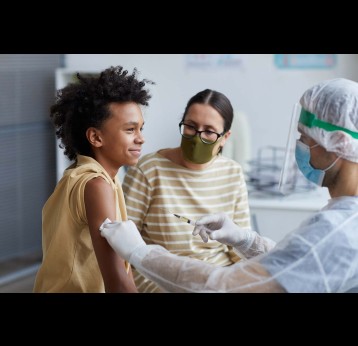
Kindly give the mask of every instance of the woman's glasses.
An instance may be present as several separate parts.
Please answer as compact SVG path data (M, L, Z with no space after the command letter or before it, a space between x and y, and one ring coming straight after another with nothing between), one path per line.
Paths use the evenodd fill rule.
M212 144L216 142L220 137L222 137L225 132L223 132L220 134L209 130L199 131L194 127L183 122L180 122L179 125L180 132L183 137L188 139L192 138L197 134L199 134L199 136L202 142L206 144Z

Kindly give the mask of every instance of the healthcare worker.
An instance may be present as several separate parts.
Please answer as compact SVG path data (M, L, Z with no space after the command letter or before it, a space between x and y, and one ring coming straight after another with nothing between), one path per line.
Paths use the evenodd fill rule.
M227 267L219 267L200 261L171 254L159 245L146 245L132 221L110 223L103 226L101 233L120 256L131 263L139 271L169 292L345 292L358 290L358 83L340 78L319 83L306 91L300 101L301 110L295 112L291 123L296 124L297 138L291 130L287 150L288 154L295 147L294 157L298 167L307 179L317 184L328 188L331 198L323 209L308 219L276 245L273 241L260 236L249 229L238 228L225 214L205 215L197 221L193 234L199 234L232 246L247 259ZM290 180L289 172L283 172L281 181L283 188ZM285 168L290 167L286 161Z

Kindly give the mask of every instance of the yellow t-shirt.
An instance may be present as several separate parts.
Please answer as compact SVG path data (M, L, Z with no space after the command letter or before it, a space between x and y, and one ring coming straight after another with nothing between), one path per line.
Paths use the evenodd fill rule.
M43 261L37 274L34 287L34 292L104 292L104 285L93 247L88 225L84 200L84 191L86 183L93 178L101 177L110 184L115 195L116 209L116 221L127 220L126 209L122 189L117 177L114 182L102 166L95 160L87 156L77 155L77 162L66 169L62 178L57 185L53 193L44 205L42 212L42 237Z

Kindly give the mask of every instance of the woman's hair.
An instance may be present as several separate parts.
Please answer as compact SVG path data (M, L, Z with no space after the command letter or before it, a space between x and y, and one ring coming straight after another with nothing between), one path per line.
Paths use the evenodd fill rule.
M50 116L56 129L56 135L61 141L60 147L65 149L64 154L71 160L75 160L78 154L92 156L92 151L91 146L86 137L86 132L89 127L93 127L100 128L105 120L110 117L109 105L114 102L124 103L125 102L134 102L144 106L148 106L148 101L151 97L148 90L144 89L146 84L156 84L151 81L144 79L141 81L137 79L137 70L135 67L131 75L120 66L112 66L99 74L99 76L82 75L77 72L77 82L71 83L62 89L57 91L55 104L50 107Z
M233 118L233 108L228 98L223 94L215 90L205 89L195 95L189 100L185 109L182 119L183 122L190 106L194 104L207 104L214 108L222 117L224 120L224 131L225 133L230 130L232 124Z

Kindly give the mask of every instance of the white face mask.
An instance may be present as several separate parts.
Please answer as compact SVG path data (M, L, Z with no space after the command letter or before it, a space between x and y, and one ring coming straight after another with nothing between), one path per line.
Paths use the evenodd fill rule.
M310 163L311 156L310 153L310 149L318 146L319 144L313 145L315 146L310 147L299 140L296 140L296 147L295 154L297 165L300 170L305 177L310 181L318 185L318 186L322 186L323 181L326 171L333 167L340 158L339 156L330 166L323 170L312 167Z

